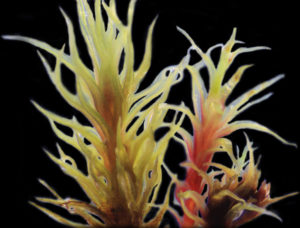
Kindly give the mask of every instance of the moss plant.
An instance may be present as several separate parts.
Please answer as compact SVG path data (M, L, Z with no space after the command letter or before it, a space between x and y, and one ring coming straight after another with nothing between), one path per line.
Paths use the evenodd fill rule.
M34 206L58 222L71 227L159 227L167 210L171 211L181 227L237 227L263 214L272 216L280 220L279 216L267 209L268 205L298 193L291 193L274 199L270 195L270 184L265 181L259 184L261 172L258 168L259 161L255 162L254 148L246 135L246 145L240 156L238 147L234 153L232 141L225 137L240 129L250 129L264 132L273 136L284 144L295 146L265 126L250 120L233 120L241 113L250 107L269 98L272 92L255 100L249 100L285 76L279 75L256 86L228 104L228 98L241 79L244 71L253 65L243 65L225 82L225 74L237 56L243 53L269 49L265 47L241 47L234 50L234 45L243 43L236 40L236 28L227 43L214 45L205 52L199 48L189 35L183 29L177 28L187 39L191 45L187 53L178 64L164 68L149 86L141 91L140 85L150 68L152 55L152 37L156 19L154 19L148 30L143 58L137 69L134 68L135 54L132 38L132 29L136 0L131 0L128 8L126 24L121 21L117 13L115 0L93 0L94 8L85 0L76 0L80 29L85 42L92 65L91 69L81 60L76 43L73 24L65 12L60 9L67 25L69 54L65 52L65 44L59 49L39 40L23 36L5 35L4 39L26 42L54 56L57 60L53 70L44 56L38 51L39 56L52 82L60 94L70 106L83 114L91 125L83 125L75 117L68 119L50 111L33 101L34 106L49 120L52 129L58 138L75 148L84 156L87 166L87 175L77 167L75 159L65 153L57 143L58 157L46 150L48 157L78 183L91 202L86 202L71 198L63 198L43 180L39 180L52 194L53 198L37 197L37 202L29 202ZM188 160L181 164L187 169L185 180L181 181L171 172L164 162L165 153L172 138L184 146ZM185 71L191 76L192 99L193 111L184 105L172 105L166 103L171 87L182 81ZM82 217L86 223L72 221L45 207L41 203L56 205ZM76 93L72 93L62 82L62 64L74 73ZM171 178L162 203L157 205L158 192L163 181L162 174L163 166ZM173 183L176 187L175 196L184 212L182 216L168 204ZM232 163L231 167L212 161L216 152L226 152ZM217 48L221 48L218 64L214 64L210 54ZM189 133L182 125L186 116L193 126L193 134ZM206 69L209 75L209 87L206 87L201 74L201 69ZM190 63L191 51L195 51L202 59L194 64ZM154 133L161 128L167 128L166 133L157 140ZM166 116L169 110L175 111L172 121L166 122ZM72 130L72 135L65 134L59 127L60 124ZM144 220L153 207L158 211L150 219Z

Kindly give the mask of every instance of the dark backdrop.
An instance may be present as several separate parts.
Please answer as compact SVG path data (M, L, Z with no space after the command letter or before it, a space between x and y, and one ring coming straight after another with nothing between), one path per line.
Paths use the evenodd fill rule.
M246 111L238 119L253 119L271 128L288 140L299 143L299 98L298 77L299 35L297 35L299 16L295 6L285 2L277 3L273 0L270 4L252 1L222 1L222 5L215 1L201 0L139 0L137 5L133 32L138 64L142 56L147 27L155 16L160 15L154 34L152 67L143 86L147 85L164 66L176 64L185 53L190 44L176 29L177 25L187 31L201 48L205 50L214 44L227 41L234 26L238 29L237 38L246 42L246 46L265 45L271 47L272 51L263 51L242 55L236 59L236 66L245 63L254 63L255 67L248 70L233 95L234 97L255 85L280 73L285 73L286 77L264 93L273 91L274 95L268 100ZM9 205L6 209L6 213L15 219L9 219L11 225L6 227L13 227L20 225L31 227L62 227L42 213L28 204L36 196L49 196L48 192L37 182L38 177L44 179L64 197L69 196L81 199L86 199L77 184L70 178L64 175L56 165L50 161L42 150L42 146L56 153L55 144L57 140L46 119L30 103L31 98L51 110L68 117L76 113L69 107L55 90L48 78L34 47L24 43L1 40L1 60L2 113L6 114L3 124L8 124L3 144L10 144L9 149L3 149L2 161L4 166L3 177L9 177L2 184L9 193L1 197L9 200ZM51 0L46 1L30 0L25 1L15 0L1 3L1 34L21 34L39 39L59 48L67 41L66 27L58 7L62 7L73 20L79 37L75 1L69 0ZM299 150L282 144L269 135L249 130L248 135L258 148L256 155L261 154L262 179L266 179L272 183L272 197L299 190ZM273 205L269 208L282 216L283 224L265 215L243 227L265 225L284 227L294 227L298 220L299 204L299 195ZM178 163L184 160L182 149L178 144L171 142L166 158L166 162L172 170L184 177L184 170L178 167ZM173 89L168 102L179 104L182 100L190 106L190 81L188 75L182 83ZM230 136L240 147L244 147L245 140L241 131ZM121 17L125 20L127 1L118 0ZM78 41L84 59L88 59L82 39ZM72 75L66 72L65 83L72 87ZM79 165L84 168L84 163L78 155ZM172 226L176 226L167 215L164 222L171 221ZM49 60L53 65L55 60L49 56Z

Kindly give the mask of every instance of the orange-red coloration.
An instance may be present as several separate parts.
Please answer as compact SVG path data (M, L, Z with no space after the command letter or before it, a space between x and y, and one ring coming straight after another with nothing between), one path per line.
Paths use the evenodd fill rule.
M187 68L192 78L192 94L194 110L194 114L186 107L173 108L183 112L190 118L193 128L193 136L182 129L178 132L184 141L178 139L185 147L189 163L193 165L194 168L187 166L187 173L184 181L178 181L175 194L182 207L186 209L183 217L179 222L182 227L195 226L195 219L198 215L199 209L195 200L188 198L183 199L182 196L187 192L192 191L201 195L204 189L203 175L199 175L197 169L206 174L215 152L222 151L228 152L232 149L231 141L224 137L239 129L252 129L268 133L272 135L281 141L286 144L295 145L288 142L269 129L253 121L232 121L237 115L251 106L268 98L272 94L268 94L254 101L248 102L252 97L282 78L282 74L257 86L243 94L228 105L224 105L232 91L239 82L244 71L252 65L246 65L239 67L230 79L226 82L223 81L226 72L234 60L239 54L259 50L267 49L266 47L240 48L233 50L234 45L241 42L235 40L236 32L235 28L229 40L226 44L218 44L212 47L205 53L198 47L185 31L179 29L188 39L192 45L190 50L194 50L202 57L201 61L193 65L188 65ZM210 56L211 52L217 47L221 47L221 52L218 64L215 65ZM209 74L209 88L206 88L202 79L200 70L206 66Z

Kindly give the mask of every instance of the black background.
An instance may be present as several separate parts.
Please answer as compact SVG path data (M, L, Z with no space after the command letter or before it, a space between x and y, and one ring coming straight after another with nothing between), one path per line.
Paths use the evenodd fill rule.
M187 0L183 1L161 0L138 0L133 31L137 66L142 56L147 27L156 15L160 15L154 33L152 67L143 86L147 85L164 66L178 63L190 44L175 28L179 26L187 31L204 51L214 44L227 41L234 27L238 28L237 39L245 41L247 46L265 45L271 47L272 51L262 51L242 55L237 58L233 68L244 63L254 63L255 67L248 70L232 97L234 97L253 86L278 74L285 73L286 77L263 93L273 91L274 95L268 100L248 110L236 119L250 119L264 124L277 132L286 139L299 144L299 71L299 37L298 33L299 16L295 6L284 2L261 3L253 1L224 1L220 4L215 1ZM55 144L57 140L46 119L30 103L31 98L47 108L67 117L77 114L65 103L49 80L37 55L35 48L25 43L1 40L1 69L2 113L6 114L3 125L8 123L9 127L2 130L6 132L3 146L10 144L9 149L3 149L2 161L4 168L3 175L4 179L2 184L9 194L1 196L10 201L6 208L7 216L14 216L7 227L14 227L20 225L31 227L62 227L51 219L28 204L36 196L49 196L49 192L37 182L38 177L44 179L62 195L87 200L75 182L70 178L65 176L55 164L51 162L43 152L42 146L56 153ZM1 2L1 34L18 34L37 38L59 48L67 41L66 27L58 7L62 7L73 20L79 37L75 1L69 0L51 0L46 1L30 0L25 1L17 0ZM299 190L299 149L284 145L269 135L249 130L248 135L259 149L256 153L262 155L261 165L262 179L266 179L272 183L271 195L276 196ZM298 221L299 207L299 195L273 205L269 208L283 218L283 224L265 215L243 227L250 227L261 225L269 225L273 227L295 227ZM190 81L188 75L183 82L172 90L168 102L178 104L183 100L190 106ZM184 159L181 147L172 141L165 159L172 170L179 173L183 178L183 171L177 164ZM245 145L244 137L241 131L230 136L241 148ZM118 0L121 18L125 20L127 0ZM83 59L88 59L82 39L80 37L78 42ZM66 72L65 83L72 87L72 75ZM84 163L78 155L79 167L84 168ZM54 59L49 56L49 61L54 65ZM170 221L167 215L165 222ZM70 148L60 142L66 148Z

